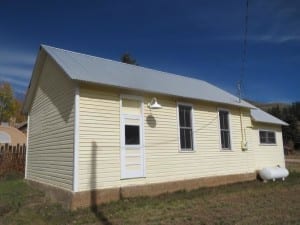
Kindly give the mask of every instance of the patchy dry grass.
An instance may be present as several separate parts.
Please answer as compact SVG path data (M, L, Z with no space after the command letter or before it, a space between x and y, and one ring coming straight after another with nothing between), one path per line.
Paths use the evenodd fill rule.
M294 162L286 161L286 166L289 170L291 173L291 171L300 173L300 162ZM300 160L300 152L296 152L296 153L292 155L284 156L288 159L293 159Z
M286 166L289 170L291 172L296 172L300 173L300 163L296 162L288 162L287 161Z
M43 193L33 189L26 185L24 181L20 179L13 178L0 181L0 224L6 225L27 224L60 224L142 224L221 224L300 224L300 173L298 166L292 168L293 171L286 181L269 182L266 184L258 181L248 182L212 188L204 188L189 192L179 192L172 194L163 195L153 198L141 198L127 199L100 206L96 209L83 209L73 212L62 209L59 205L48 202Z
M288 159L299 159L300 161L300 150L297 150L292 153L294 154L285 155L285 158Z

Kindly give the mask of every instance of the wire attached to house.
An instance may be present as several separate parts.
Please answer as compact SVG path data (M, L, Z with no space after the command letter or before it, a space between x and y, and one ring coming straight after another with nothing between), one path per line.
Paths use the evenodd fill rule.
M241 68L240 79L237 85L238 91L239 102L243 101L242 100L242 95L243 81L245 76L245 72L247 60L247 46L248 26L248 14L249 2L250 1L246 0L246 8L244 28L244 36L242 44L241 64ZM240 116L241 136L241 149L244 151L248 149L248 145L247 140L245 128L243 126L243 114L241 108L240 110Z
M241 63L241 70L240 79L237 85L238 91L239 102L241 102L242 96L243 81L245 76L245 71L247 60L247 50L248 38L247 40L248 34L248 16L249 2L250 1L246 0L246 6L245 21L244 25L245 25L243 42L242 45Z

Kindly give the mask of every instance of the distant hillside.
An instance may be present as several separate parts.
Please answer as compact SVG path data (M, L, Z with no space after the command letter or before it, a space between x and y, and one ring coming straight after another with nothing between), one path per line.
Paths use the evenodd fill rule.
M295 147L299 149L300 149L300 102L295 102L291 104L277 102L273 103L263 103L252 101L247 100L247 101L256 106L278 118L288 123L290 125L288 126L284 126L282 127L283 137L284 142L286 143L291 140L295 143Z
M286 108L290 106L291 106L291 104L278 102L267 103L263 103L250 100L245 100L252 104L261 109L265 111L271 110L271 109L276 107L276 108L278 107L281 111L284 108Z

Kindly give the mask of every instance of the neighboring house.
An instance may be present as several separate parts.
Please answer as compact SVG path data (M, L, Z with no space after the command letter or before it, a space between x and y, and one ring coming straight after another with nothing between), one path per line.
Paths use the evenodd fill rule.
M22 145L26 144L26 136L20 131L14 127L12 127L7 124L1 124L0 127L0 145L2 144L17 145L17 144Z
M277 166L285 167L282 139L281 126L287 124L244 101L204 81L122 63L42 45L38 55L26 97L23 110L28 114L28 149L25 178L30 181L47 189L56 198L72 208L138 195L153 195L183 189L189 190L202 186L222 184L255 179L256 171L264 167ZM161 107L154 107L155 99Z

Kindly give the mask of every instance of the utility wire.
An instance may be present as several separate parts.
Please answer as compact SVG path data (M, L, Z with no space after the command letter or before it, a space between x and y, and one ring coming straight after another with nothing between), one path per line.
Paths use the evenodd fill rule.
M244 28L244 36L242 46L241 64L241 70L240 79L238 83L238 90L239 102L241 101L242 97L242 93L243 83L245 75L245 69L247 61L247 50L248 38L247 40L248 34L248 14L249 2L250 1L246 0L246 8Z

